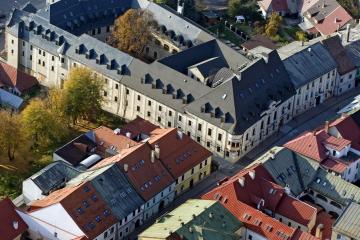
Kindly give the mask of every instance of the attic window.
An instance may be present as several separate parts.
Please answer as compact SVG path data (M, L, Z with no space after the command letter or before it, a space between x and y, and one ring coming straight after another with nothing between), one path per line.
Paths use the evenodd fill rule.
M82 202L85 208L88 208L89 207L89 203L85 200Z
M110 214L110 210L106 209L105 211L104 209L104 213L103 211L104 216L109 216Z
M98 214L95 218L96 222L100 222L101 220L101 218Z
M84 186L83 190L85 191L83 192L89 192L90 190L88 186Z

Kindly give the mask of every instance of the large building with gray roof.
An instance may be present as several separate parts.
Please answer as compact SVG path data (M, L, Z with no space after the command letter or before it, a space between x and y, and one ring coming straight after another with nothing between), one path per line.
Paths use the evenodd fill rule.
M163 127L176 127L221 157L231 161L237 160L276 131L284 124L292 119L294 106L298 107L306 103L295 104L294 96L297 90L294 86L297 74L288 70L276 51L271 52L252 62L241 54L213 36L208 32L175 12L147 0L130 0L120 1L108 0L100 1L60 0L48 5L43 9L36 10L28 5L22 9L15 9L7 23L6 30L6 41L9 64L22 69L37 77L44 86L62 88L69 70L76 67L86 67L92 70L97 77L105 82L103 109L126 119L131 120L139 116ZM157 43L146 46L144 50L155 56L160 56L159 48L168 50L167 54L151 63L146 63L106 44L105 41L111 32L113 21L130 8L140 8L148 11L158 24L153 34ZM315 104L309 103L309 107L321 102L331 95L327 93L331 87L331 82L324 79L321 84L315 84L312 88L317 88L308 98L315 99ZM320 83L322 76L316 76ZM305 51L303 55L312 54Z

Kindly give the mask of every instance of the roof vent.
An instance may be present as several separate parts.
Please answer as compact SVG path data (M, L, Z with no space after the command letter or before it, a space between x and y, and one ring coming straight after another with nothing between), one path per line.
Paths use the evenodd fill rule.
M19 226L18 221L13 221L13 227L16 231L17 230Z
M124 171L127 172L128 172L128 164L124 164Z
M249 170L249 175L253 181L255 178L255 170L251 170L250 172Z
M309 52L313 51L312 50L310 46L307 50Z
M211 211L209 214L209 218L212 219L213 217L213 213Z
M245 183L245 178L241 177L238 179L239 184L243 187L244 187Z
M226 92L222 97L223 100L225 100L227 96Z
M120 128L116 128L114 131L115 136L116 135L119 135L121 131L121 129Z

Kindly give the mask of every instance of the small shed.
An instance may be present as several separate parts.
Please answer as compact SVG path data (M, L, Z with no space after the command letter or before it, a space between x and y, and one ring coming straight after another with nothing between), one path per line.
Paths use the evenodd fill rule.
M237 15L239 16L235 16L236 23L244 23L245 21L245 17L242 15Z

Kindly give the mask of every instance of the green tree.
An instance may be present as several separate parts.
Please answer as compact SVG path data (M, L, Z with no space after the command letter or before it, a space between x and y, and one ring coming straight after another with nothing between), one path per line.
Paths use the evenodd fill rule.
M228 14L230 17L234 17L240 13L241 11L241 0L229 0L228 5Z
M18 115L10 113L10 112L3 110L0 113L0 151L2 152L6 152L8 157L8 160L11 161L15 159L15 152L17 148L23 141L22 129L20 121Z
M91 71L85 68L74 68L69 74L69 76L65 83L63 104L65 111L66 116L68 116L74 124L80 118L90 119L97 113L101 110L101 106L103 101L103 82L94 76Z
M149 13L142 10L136 9L130 9L124 14L115 20L114 29L112 33L111 41L113 45L117 46L120 50L134 55L140 57L144 46L148 44L151 38L150 26L153 21L152 17Z

